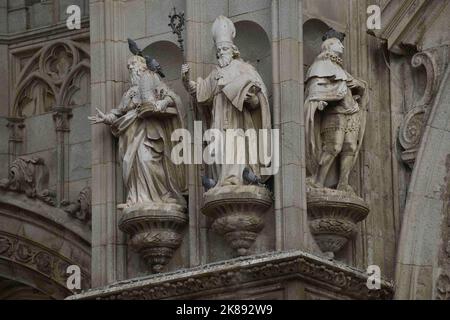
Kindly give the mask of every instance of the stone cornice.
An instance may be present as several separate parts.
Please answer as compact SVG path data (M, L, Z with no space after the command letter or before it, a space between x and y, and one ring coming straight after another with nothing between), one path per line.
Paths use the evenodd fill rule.
M21 43L27 41L37 39L44 36L46 41L50 40L48 39L58 38L62 36L64 37L68 34L79 34L89 32L89 28L90 24L89 17L82 17L81 22L81 29L77 30L69 30L66 25L65 21L57 24L33 29L15 33L11 34L0 34L0 45L3 44L12 45Z
M234 259L206 265L199 267L118 282L108 286L91 290L67 298L72 300L95 299L179 299L207 296L212 291L225 292L239 286L249 286L263 283L279 282L280 280L297 279L313 285L320 288L356 299L390 299L393 295L393 285L385 280L381 281L381 290L369 290L366 285L368 276L359 270L300 251L289 251L287 252L276 252Z

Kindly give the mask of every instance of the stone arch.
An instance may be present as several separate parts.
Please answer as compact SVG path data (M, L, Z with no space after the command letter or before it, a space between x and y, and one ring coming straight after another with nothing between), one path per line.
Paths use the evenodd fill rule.
M60 94L58 98L58 106L67 106L80 105L85 104L90 102L90 64L88 60L84 60L72 69L65 79L61 86ZM81 93L84 103L78 101L74 101L78 93Z
M49 106L52 104L45 101L47 97L55 103L58 92L57 94L57 89L48 77L40 73L35 71L23 80L23 82L17 87L13 105L13 116L23 117L23 110L28 104L28 102L34 102L36 105L32 114L25 114L28 116L41 113L48 112ZM43 105L40 104L36 95L39 95L44 100ZM45 90L39 90L39 88L43 89Z
M450 127L448 103L450 99L450 68L447 67L443 74L441 83L424 129L413 170L406 201L400 234L396 262L396 281L397 289L395 295L397 299L430 299L435 298L437 293L436 286L437 279L450 279L448 275L442 270L441 263L450 254L445 254L447 244L443 240L443 229L448 227L447 218L445 214L448 200L447 184L450 179ZM446 287L450 286L450 280L447 280ZM450 289L446 293L450 295Z
M247 20L242 20L234 23L236 30L236 37L234 41L240 52L243 60L252 64L259 72L268 90L269 96L271 96L272 90L272 60L271 43L268 35L262 26L255 22Z
M74 293L66 287L67 276L66 272L68 265L78 265L81 270L81 289L88 289L90 285L90 232L88 228L69 217L67 213L60 209L49 205L39 199L30 199L27 195L1 189L0 196L0 287L6 287L10 293L4 298L11 298L24 297L36 299L61 299Z

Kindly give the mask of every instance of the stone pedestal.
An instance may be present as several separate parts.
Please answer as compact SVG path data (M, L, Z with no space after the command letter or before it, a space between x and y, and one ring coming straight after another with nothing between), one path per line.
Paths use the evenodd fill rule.
M231 247L236 251L239 256L247 255L249 249L264 226L264 213L272 206L272 196L269 190L264 187L252 185L246 185L238 186L233 185L214 188L204 194L204 203L202 211L205 215L213 219L212 229L219 234L223 235Z
M187 223L188 219L183 206L177 204L150 203L123 208L123 215L119 222L119 228L130 236L129 242L129 246L138 252L148 265L152 272L158 273L162 271L164 267L170 260L176 249L180 246L182 239L182 229Z
M357 223L365 219L369 212L369 208L366 202L361 198L346 192L325 188L321 189L317 188L310 188L307 193L307 210L310 229L320 249L329 257L333 258L335 253L342 248L356 231L357 227Z

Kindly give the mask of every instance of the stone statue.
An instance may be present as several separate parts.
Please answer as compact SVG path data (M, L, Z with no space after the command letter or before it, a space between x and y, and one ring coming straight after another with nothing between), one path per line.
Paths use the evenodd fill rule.
M343 68L341 56L344 48L342 41L346 35L331 29L324 36L321 51L309 69L306 76L305 103L305 113L307 156L307 166L310 176L308 180L308 186L318 188L329 187L355 194L348 182L350 171L354 165L360 149L365 129L367 97L366 93L367 85L364 81L354 78Z
M232 43L236 33L234 25L227 17L220 16L213 22L212 31L218 64L206 79L198 78L196 82L189 79L189 67L186 63L182 67L182 79L186 88L196 99L200 106L204 106L207 120L208 129L217 129L223 132L229 129L240 129L244 132L248 129L255 129L258 135L259 129L271 129L271 122L267 91L262 79L254 67L240 58L239 49ZM230 185L244 185L243 176L244 169L248 167L259 177L261 164L257 161L250 163L248 145L245 150L246 156L245 163L217 164L213 166L213 175L217 182L215 188Z
M97 109L98 114L89 119L94 123L102 123L110 125L113 135L119 138L119 151L123 161L123 179L127 192L127 199L123 207L131 207L138 204L151 203L176 203L186 205L180 191L184 186L184 173L181 166L175 167L170 160L171 142L171 134L173 130L181 127L181 119L178 111L182 109L179 97L160 80L159 76L148 68L144 57L135 54L128 61L128 67L130 74L131 86L123 96L119 106L106 115ZM163 117L170 108L174 113L172 117Z
M251 155L259 146L260 129L266 129L267 134L271 127L271 122L267 91L262 79L254 67L241 59L238 49L233 43L236 31L233 23L227 17L220 16L213 22L212 31L218 64L206 79L198 78L196 82L189 79L189 66L185 64L182 68L182 79L187 90L195 97L200 109L204 116L208 129L214 129L221 133L226 147L212 152L220 153L216 159L223 161L223 157L228 158L225 162L215 162L210 167L215 183L207 183L208 187L212 187L204 193L202 212L213 220L211 228L216 232L222 235L238 255L247 255L251 246L264 226L264 214L272 204L272 197L270 191L263 185L265 173L262 169L270 164L263 163ZM229 144L229 132L239 132L242 144ZM228 160L230 153L246 157L233 162ZM247 132L254 132L256 135L246 141ZM257 150L270 154L266 150ZM270 148L269 144L262 148ZM202 179L208 181L212 179Z
M162 272L182 240L182 230L187 223L186 202L182 194L187 187L184 165L174 165L170 157L174 142L170 140L173 131L182 127L183 109L180 98L160 78L161 68L151 68L155 63L149 65L146 60L152 62L150 58L143 56L142 51L136 49L134 42L129 41L131 50L135 55L128 59L128 67L130 74L131 86L123 96L119 106L106 115L97 109L97 114L89 119L94 123L104 123L110 125L113 135L119 138L119 152L123 160L123 179L127 193L126 203L117 205L122 212L118 227L130 236L128 243L138 253L152 272Z
M369 212L369 206L363 199L356 195L353 189L349 184L349 174L356 161L365 131L367 98L367 84L363 81L352 77L343 67L342 55L344 47L342 43L345 35L330 28L322 38L323 42L320 53L309 69L306 76L305 100L306 162L309 175L307 179L307 210L310 230L322 252L329 258L333 258L335 253L339 251L357 231L357 223L365 219Z

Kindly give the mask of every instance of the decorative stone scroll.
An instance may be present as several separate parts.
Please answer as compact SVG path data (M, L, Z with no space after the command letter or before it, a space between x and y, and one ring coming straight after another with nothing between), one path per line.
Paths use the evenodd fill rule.
M63 210L67 212L72 217L90 225L91 223L91 212L92 214L91 205L91 187L84 187L80 192L77 200L74 202L63 201L61 204Z
M414 104L409 110L405 116L400 126L398 139L402 148L401 155L402 159L412 170L420 144L421 138L430 112L431 106L440 84L442 71L444 66L447 62L445 56L447 54L446 49L438 48L418 52L412 57L411 64L414 68L424 67L426 74L426 83L422 97L416 100ZM418 88L413 89L418 90Z
M48 169L43 159L35 156L30 157L22 156L13 161L9 169L9 175L7 179L2 179L0 182L0 189L4 189L17 192L24 193L31 198L36 198L41 200L48 204L53 205L55 204L55 193L49 190L48 187L49 176Z

